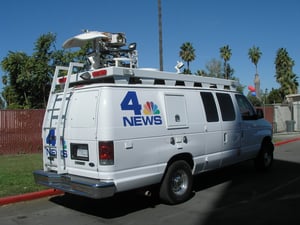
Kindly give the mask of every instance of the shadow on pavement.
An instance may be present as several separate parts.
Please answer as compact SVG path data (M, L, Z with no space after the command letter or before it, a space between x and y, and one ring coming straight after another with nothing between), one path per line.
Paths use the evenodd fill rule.
M135 191L130 191L126 192L120 193L112 197L104 199L92 199L74 195L70 194L65 194L61 196L57 196L50 199L51 201L55 203L71 209L86 213L92 215L104 218L114 218L123 216L143 209L149 208L153 208L159 203L159 199L155 196L148 197L142 194Z
M251 168L252 164L246 163L231 167L218 172L213 175L206 174L202 179L198 179L196 185L198 192L205 189L207 185L228 182L227 186L216 202L213 210L211 211L203 224L207 225L214 224L244 224L242 225L253 224L257 225L264 224L299 224L300 218L300 164L286 161L275 160L272 170L264 173L259 173Z
M286 161L274 160L273 168L269 171L261 173L255 170L252 162L247 162L212 172L202 174L195 177L194 186L195 193L190 202L197 198L197 202L202 203L201 196L205 196L209 192L217 195L218 197L211 210L207 213L204 224L225 224L254 224L258 225L263 224L289 224L298 223L300 219L300 164ZM57 204L85 213L99 217L106 218L114 218L119 217L148 208L154 208L158 205L161 204L157 197L147 197L142 195L138 195L132 191L119 194L111 198L96 200L70 195L57 196L49 199ZM225 188L213 188L219 185L223 185ZM195 209L200 214L202 213L199 206L199 210ZM153 211L153 217L155 217L155 211Z

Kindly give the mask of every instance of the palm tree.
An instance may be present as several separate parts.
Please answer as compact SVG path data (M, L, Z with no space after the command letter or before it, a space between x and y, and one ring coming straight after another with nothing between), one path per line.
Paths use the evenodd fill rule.
M187 69L184 70L186 74L191 74L190 68L189 67L189 63L194 60L196 56L195 55L195 50L190 42L187 42L181 45L179 55L181 57L183 61L187 62Z
M253 46L253 47L249 49L248 54L249 58L254 65L255 65L256 73L257 74L258 74L257 67L258 62L262 54L262 53L259 48L260 47Z
M257 67L258 62L262 54L262 53L259 48L260 47L253 46L253 47L249 49L248 54L249 58L251 61L255 66L256 71L254 81L256 91L256 95L259 99L260 97L260 80L258 72Z
M208 75L205 70L197 70L195 74L195 75L202 76L208 76Z
M227 62L230 60L232 54L231 52L231 48L230 50L229 45L226 45L220 48L220 55L221 57L224 61L224 77L225 79L229 79L230 75L230 70L227 68L228 66Z
M276 72L275 77L277 82L281 85L280 89L283 95L294 94L296 95L299 84L297 80L297 76L293 71L294 62L290 57L288 54L287 50L284 48L280 48L277 52L275 63Z

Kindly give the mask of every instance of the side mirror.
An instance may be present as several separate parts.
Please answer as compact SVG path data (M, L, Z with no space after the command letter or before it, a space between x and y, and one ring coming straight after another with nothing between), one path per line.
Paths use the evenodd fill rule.
M259 109L256 109L257 120L258 119L264 118L264 113L262 109L258 108Z

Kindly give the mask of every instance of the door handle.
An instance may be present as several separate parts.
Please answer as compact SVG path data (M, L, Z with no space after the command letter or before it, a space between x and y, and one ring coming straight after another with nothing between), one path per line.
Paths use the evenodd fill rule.
M228 134L226 133L224 133L224 138L223 136L224 139L223 140L225 145L228 141Z

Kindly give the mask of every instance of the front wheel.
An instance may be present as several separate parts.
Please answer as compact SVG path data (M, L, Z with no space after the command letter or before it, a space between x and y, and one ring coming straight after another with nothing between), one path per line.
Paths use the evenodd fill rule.
M159 193L160 198L166 203L169 204L177 204L185 201L189 199L191 195L192 189L192 179L193 181L191 169L189 165L186 161L181 160L173 163L169 166L162 181Z
M265 171L269 169L272 166L273 162L273 156L274 146L272 142L270 141L264 141L262 145L261 149L258 155L255 160L255 165L257 169L261 171Z

